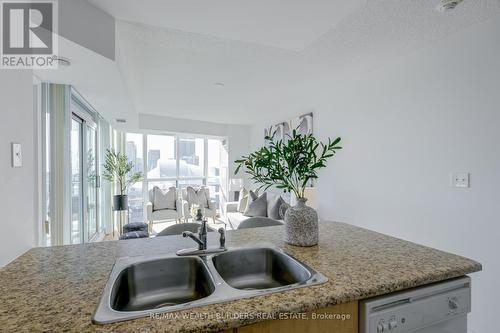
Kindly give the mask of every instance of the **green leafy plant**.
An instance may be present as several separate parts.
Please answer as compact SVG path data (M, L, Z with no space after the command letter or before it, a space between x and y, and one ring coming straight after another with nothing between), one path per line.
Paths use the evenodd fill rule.
M250 154L235 161L237 165L235 175L242 168L249 175L254 182L260 184L260 189L267 189L274 185L278 188L285 191L293 192L297 198L304 198L305 189L311 180L318 178L317 171L322 168L326 167L326 160L334 156L337 150L342 149L339 145L342 138L338 137L334 140L328 139L327 143L320 142L311 134L301 134L294 130L283 139L275 139L276 131L270 135L266 136L267 145Z
M142 180L143 176L141 172L131 172L134 168L134 163L131 161L129 161L126 155L121 153L117 153L112 149L107 149L106 154L105 161L104 165L103 178L108 181L113 183L117 183L120 191L120 195L126 195L128 187Z

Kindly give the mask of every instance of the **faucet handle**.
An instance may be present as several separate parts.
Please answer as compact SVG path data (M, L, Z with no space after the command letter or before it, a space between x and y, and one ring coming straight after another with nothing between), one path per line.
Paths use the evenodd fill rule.
M218 229L218 231L220 235L220 248L223 249L225 248L225 229L221 227L221 228Z
M204 218L203 217L202 209L197 209L196 220L196 221L200 221Z
M204 219L200 221L201 224L198 230L200 235L205 234L208 232L207 224L207 220L205 219Z

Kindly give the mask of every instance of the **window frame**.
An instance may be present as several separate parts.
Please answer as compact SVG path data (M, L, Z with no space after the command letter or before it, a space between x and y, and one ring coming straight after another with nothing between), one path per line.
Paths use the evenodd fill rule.
M204 135L183 133L167 133L163 132L159 133L154 131L128 131L124 133L125 145L127 141L127 135L129 134L142 136L142 166L143 174L142 187L143 207L149 200L149 187L150 183L161 182L173 182L178 190L182 189L180 182L191 181L201 181L202 186L208 186L208 179L218 179L219 186L222 187L222 170L216 178L208 175L208 140L214 140L227 141L227 137L221 136ZM148 169L148 161L147 157L148 153L148 135L165 136L169 136L174 137L174 143L176 166L175 177L161 177L149 178L147 177ZM203 175L200 177L180 177L180 171L179 139L203 139ZM146 215L147 213L145 209L143 209L143 218L145 222L147 218ZM211 193L214 198L216 193Z

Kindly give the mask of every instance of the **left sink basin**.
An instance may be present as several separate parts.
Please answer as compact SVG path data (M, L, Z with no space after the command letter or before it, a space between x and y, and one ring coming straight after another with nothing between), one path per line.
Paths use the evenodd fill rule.
M215 285L210 273L203 261L197 257L169 257L153 259L146 261L133 262L134 258L124 258L116 263L104 292L100 303L92 321L98 323L103 323L143 316L149 312L169 308L181 308L185 305L207 297L215 291Z
M215 288L207 269L200 259L193 257L187 258L168 258L134 264L122 270L115 282L111 294L111 307L117 311L137 311L155 309L187 303L209 296Z

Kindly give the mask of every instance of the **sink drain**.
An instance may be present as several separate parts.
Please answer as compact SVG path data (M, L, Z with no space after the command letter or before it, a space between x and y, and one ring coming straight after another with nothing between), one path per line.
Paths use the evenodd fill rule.
M162 303L155 306L154 309L155 309L171 306L177 305L177 303L169 302L164 302L166 303Z

